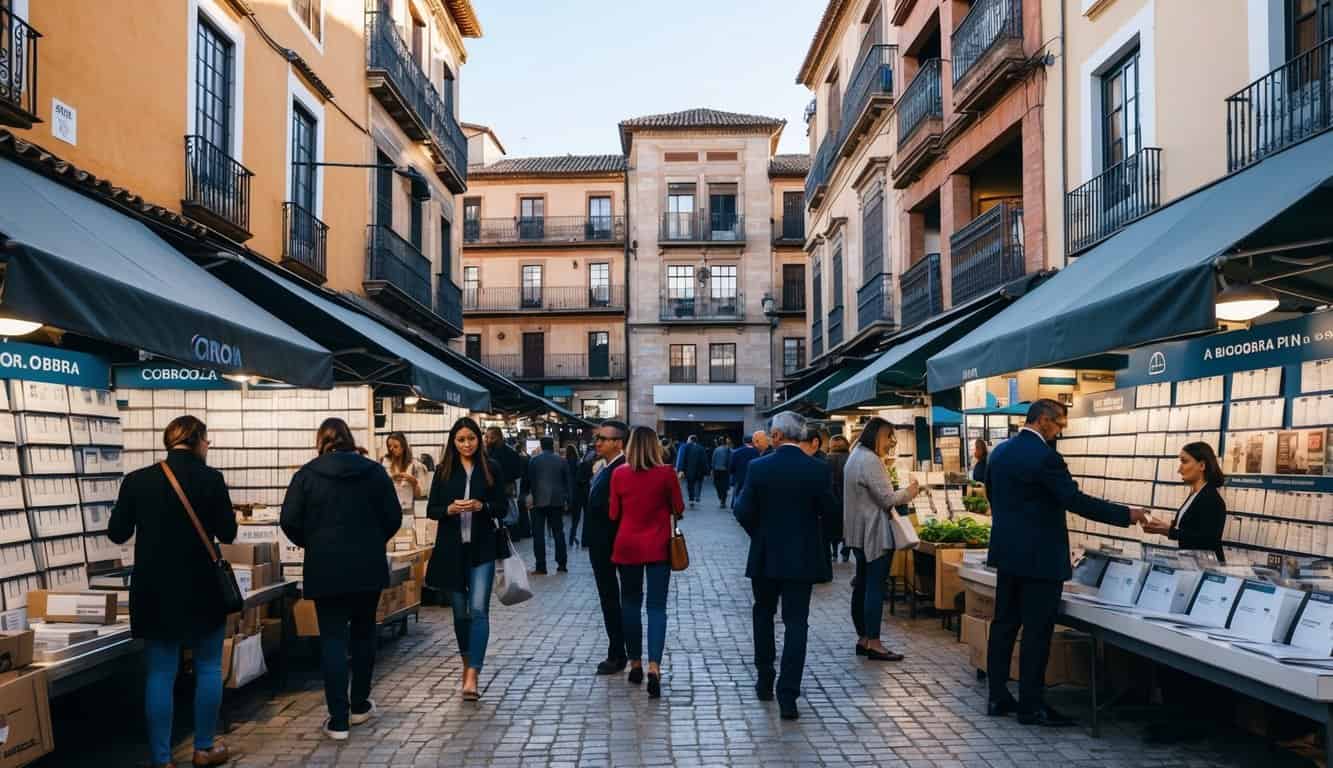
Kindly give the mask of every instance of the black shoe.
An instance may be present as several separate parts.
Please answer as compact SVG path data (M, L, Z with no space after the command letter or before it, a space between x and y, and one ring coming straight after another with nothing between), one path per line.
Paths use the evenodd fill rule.
M568 573L568 568L564 565L559 565L557 569L557 573Z
M1018 702L1011 697L1005 700L989 700L987 704L987 715L993 717L1001 717L1018 712Z
M661 693L660 674L647 673L647 691L650 698L661 698Z
M780 713L781 720L793 721L799 719L800 715L795 700L785 701L779 701Z
M888 650L882 652L871 648L865 648L865 656L872 661L886 661L893 662L902 661L905 657L901 654Z
M760 701L772 701L774 698L774 691L775 677L771 675L766 675L761 673L754 687L757 696Z
M548 572L545 567L540 567L535 569L530 573L533 575L548 575Z
M599 663L596 670L598 675L610 675L617 674L625 669L628 663L626 659L622 658L617 659L608 657L608 658Z
M636 667L631 667L627 679L628 683L636 686L642 684L644 677L644 669L640 666L634 666Z
M867 651L865 647L858 642L855 647L855 655L860 656L867 656Z
M1034 725L1046 727L1068 727L1076 724L1075 720L1060 713L1049 707L1043 707L1034 713L1019 713L1017 718L1020 723L1026 725Z

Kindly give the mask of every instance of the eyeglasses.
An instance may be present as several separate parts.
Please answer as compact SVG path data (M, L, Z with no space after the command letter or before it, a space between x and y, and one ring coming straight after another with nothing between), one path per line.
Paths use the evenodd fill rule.
M601 435L594 435L593 439L595 443L596 442L613 441L619 441L624 439L620 437L613 437Z

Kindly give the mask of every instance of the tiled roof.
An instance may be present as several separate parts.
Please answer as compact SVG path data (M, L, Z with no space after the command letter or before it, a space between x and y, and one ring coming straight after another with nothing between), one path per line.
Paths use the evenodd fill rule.
M811 69L819 53L828 42L828 37L838 17L849 4L848 0L828 0L828 4L821 18L799 70L796 79L796 84L801 85L805 84L812 75Z
M777 154L770 160L768 172L770 177L803 177L807 175L811 166L811 160L808 154L803 153L799 154Z
M623 149L628 153L630 142L629 136L632 129L682 130L718 128L741 129L749 128L775 130L785 126L786 121L782 119L758 115L729 112L706 108L697 108L675 112L649 115L626 119L619 124Z
M471 166L468 171L469 177L478 178L497 176L572 175L622 173L627 169L625 159L622 155L604 154L602 155L568 155L520 158L506 158L484 166Z

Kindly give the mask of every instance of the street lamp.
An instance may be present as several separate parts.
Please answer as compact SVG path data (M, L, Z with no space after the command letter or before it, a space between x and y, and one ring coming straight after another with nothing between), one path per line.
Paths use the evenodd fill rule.
M774 358L774 332L779 324L779 320L776 301L770 292L765 291L761 300L762 311L769 322L769 359L770 385L769 389L770 405L775 387Z

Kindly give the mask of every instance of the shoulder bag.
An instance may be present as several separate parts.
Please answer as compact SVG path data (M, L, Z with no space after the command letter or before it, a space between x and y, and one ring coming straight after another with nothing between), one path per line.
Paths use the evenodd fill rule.
M171 486L187 512L213 564L214 578L217 583L225 612L229 614L242 611L244 605L244 597L241 592L231 565L223 559L201 524L191 504L173 472L165 460L159 464Z
M689 565L689 556L685 538L678 526L679 517L672 514L672 531L669 541L669 553L671 570L678 572L686 570Z

